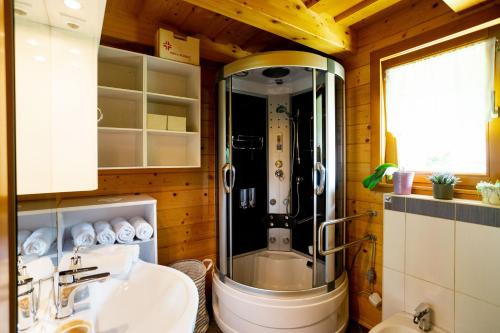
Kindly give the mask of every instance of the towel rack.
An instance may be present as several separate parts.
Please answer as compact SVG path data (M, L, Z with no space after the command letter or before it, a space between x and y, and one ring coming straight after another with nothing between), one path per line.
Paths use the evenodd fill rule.
M368 234L364 237L358 240L353 241L349 243L344 244L331 249L324 249L323 246L324 235L324 231L327 226L336 224L348 221L357 218L365 216L373 217L378 215L377 211L369 210L364 213L327 221L323 222L319 225L318 234L318 250L319 254L324 256L332 254L341 251L365 241L376 241L376 236L373 234Z

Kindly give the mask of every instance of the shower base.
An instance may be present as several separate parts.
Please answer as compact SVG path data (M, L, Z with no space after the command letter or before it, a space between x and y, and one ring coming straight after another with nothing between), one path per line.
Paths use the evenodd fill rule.
M284 332L307 333L342 333L346 330L348 319L348 286L347 277L345 273L343 281L335 290L327 292L326 287L311 288L312 274L311 269L307 265L308 258L297 253L265 250L233 258L233 270L236 282L226 277L222 282L217 271L213 273L213 307L215 319L220 329L225 333L273 333Z

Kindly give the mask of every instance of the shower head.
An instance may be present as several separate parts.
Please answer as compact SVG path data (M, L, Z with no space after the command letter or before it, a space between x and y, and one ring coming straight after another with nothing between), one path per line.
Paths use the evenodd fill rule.
M276 113L281 114L283 113L287 115L288 118L293 119L293 115L289 112L288 111L287 107L281 104L276 108Z
M263 69L262 75L266 76L265 77L277 79L282 78L288 75L289 75L290 71L291 70L285 67L272 67L264 70Z

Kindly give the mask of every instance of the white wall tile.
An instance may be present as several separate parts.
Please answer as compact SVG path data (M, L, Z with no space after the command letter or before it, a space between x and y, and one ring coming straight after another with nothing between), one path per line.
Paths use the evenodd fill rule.
M480 301L476 299L460 293L455 293L455 333L496 333L500 332L500 307Z
M461 222L457 222L456 227L456 291L484 300L495 305L500 306L500 228L490 227L476 224Z
M404 311L404 276L402 273L383 267L383 289L382 316L383 320L397 313Z
M434 324L450 332L453 332L454 320L454 294L452 290L406 275L405 278L405 312L413 314L416 307L422 302L427 303L430 305L433 311L432 319Z
M405 234L405 213L396 211L384 210L383 239L383 244L384 248L383 255L383 264L384 266L400 272L404 272Z
M405 262L406 266L405 273L450 289L454 289L454 221L445 219L412 214L406 214L406 251Z

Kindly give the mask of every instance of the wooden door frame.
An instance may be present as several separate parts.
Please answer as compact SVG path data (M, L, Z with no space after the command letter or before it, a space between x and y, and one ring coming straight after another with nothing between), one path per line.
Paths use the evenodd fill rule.
M13 0L0 0L0 273L0 332L15 332L17 324L16 273L16 213L15 168L15 151L14 86L13 13Z

